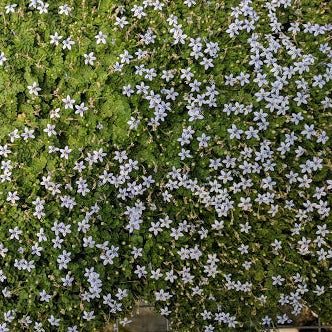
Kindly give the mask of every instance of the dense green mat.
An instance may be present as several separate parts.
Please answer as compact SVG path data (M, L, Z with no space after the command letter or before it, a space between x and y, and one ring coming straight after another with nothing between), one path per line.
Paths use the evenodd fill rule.
M304 308L312 310L324 324L332 324L331 287L331 233L330 204L331 176L329 125L331 109L331 28L328 2L316 0L226 1L219 0L67 1L18 0L13 3L0 1L0 280L0 331L92 331L109 323L130 324L130 313L137 299L145 299L170 321L173 331L250 331L296 323Z

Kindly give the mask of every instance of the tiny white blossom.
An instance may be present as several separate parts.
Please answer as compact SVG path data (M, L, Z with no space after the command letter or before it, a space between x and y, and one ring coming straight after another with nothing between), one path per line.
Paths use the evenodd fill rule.
M98 44L102 43L105 44L106 44L106 41L107 35L102 33L100 30L99 32L95 37L97 45Z
M38 96L39 91L41 91L41 87L40 89L37 85L37 82L32 82L34 83L30 86L28 86L29 92L30 94L34 94L34 95Z
M94 55L94 52L90 52L89 54L84 54L85 61L85 65L86 64L94 65L94 60L95 62L96 58Z
M3 65L6 60L7 62L7 57L6 59L4 52L1 52L0 55L0 65Z

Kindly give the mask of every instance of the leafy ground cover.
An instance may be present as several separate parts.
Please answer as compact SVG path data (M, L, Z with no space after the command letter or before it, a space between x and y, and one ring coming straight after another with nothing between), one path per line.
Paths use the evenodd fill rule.
M0 3L0 221L0 278L2 289L0 304L0 331L91 331L117 319L124 326L131 323L129 315L137 299L144 298L170 320L174 331L251 331L292 323L304 308L310 308L326 324L331 323L331 247L329 195L332 185L330 168L331 52L328 1L284 0L260 1L147 0L141 1L22 1Z

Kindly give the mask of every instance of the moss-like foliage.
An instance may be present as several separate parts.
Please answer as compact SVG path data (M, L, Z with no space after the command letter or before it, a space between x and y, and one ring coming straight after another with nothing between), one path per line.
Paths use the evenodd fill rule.
M323 323L331 324L331 266L330 171L331 56L329 6L327 1L311 0L232 1L206 0L63 1L18 0L14 3L0 1L0 282L0 331L92 331L109 323L130 325L130 314L137 299L146 299L169 320L173 331L251 331L296 323L304 308L316 313Z

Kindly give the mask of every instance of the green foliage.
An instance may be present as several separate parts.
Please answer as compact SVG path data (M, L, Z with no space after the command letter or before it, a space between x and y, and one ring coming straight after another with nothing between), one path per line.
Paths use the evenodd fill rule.
M248 38L254 35L244 29L232 38L227 30L235 20L231 13L239 1L196 0L191 7L183 1L160 1L166 6L160 11L144 5L147 15L139 19L133 13L132 7L142 5L142 1L84 0L67 2L73 9L69 15L59 14L60 2L49 2L48 13L42 13L22 0L13 12L6 13L7 3L0 3L0 50L7 59L0 68L0 162L11 162L10 179L0 180L0 241L9 252L1 256L1 269L6 277L2 284L3 295L0 301L0 314L15 309L16 315L10 325L10 331L33 330L35 322L42 322L45 331L65 331L76 324L79 331L93 331L108 322L128 317L137 300L144 297L162 312L168 309L174 331L203 331L210 323L216 326L215 331L235 330L225 322L219 325L213 317L220 311L236 317L235 331L261 330L262 319L268 314L276 324L277 316L291 311L278 303L281 294L301 293L301 305L310 307L325 323L331 323L330 289L331 271L328 259L318 259L317 226L331 225L331 220L320 212L332 199L327 197L313 198L318 187L328 192L330 141L323 143L317 141L323 131L329 135L330 108L322 106L332 88L329 78L321 89L314 85L316 75L329 75L331 52L321 52L318 47L329 42L327 34L304 33L303 25L309 21L323 25L328 23L328 4L324 1L292 1L290 6L274 8L282 29L280 33L272 33L266 2L256 1L249 2L260 18L254 26L266 61L270 54L280 67L289 69L303 57L292 58L284 44L288 39L306 55L311 54L315 60L309 71L292 75L277 94L290 99L285 115L278 115L267 106L268 101L255 98L260 89L254 80L258 75L250 61L253 53ZM261 110L267 113L268 126L255 138L232 139L229 130L233 124L244 132L251 126L258 126L253 114ZM265 141L270 141L274 154L267 159L275 164L273 170L263 165L260 173L246 172L245 160L254 163ZM207 50L196 60L188 44L198 36L206 48L208 42L218 42L220 50L214 59ZM84 299L84 292L91 292L86 270L93 267L102 283L103 292L91 301ZM207 87L216 92L214 107L204 103L200 106L201 119L191 120L187 106L199 105L199 98L208 99ZM314 157L322 159L322 167L310 171L311 186L302 188L303 178L301 166ZM186 37L186 43L173 43L172 26L166 19L176 15ZM299 104L295 99L300 79L306 80L310 89L308 103ZM274 66L265 62L261 71L268 81L262 88L270 92L275 81ZM70 233L62 238L61 248L53 245L56 240L54 225L62 222L70 227ZM181 78L181 71L189 67L202 86L194 93L186 78ZM249 84L227 84L227 75L251 74ZM291 132L299 138L285 155L277 150ZM197 244L203 258L181 259L179 252L184 248L190 251ZM219 260L216 276L203 272L214 253ZM173 281L150 278L158 268L164 273L173 271L177 278ZM105 264L102 257L107 251L102 245L119 248L111 264ZM173 222L156 235L151 226L168 216ZM65 250L72 252L68 268L59 268L58 257ZM224 112L225 104L253 107L251 112ZM147 69L155 69L156 77L151 80L136 72L142 63ZM252 288L245 292L230 286L227 276L235 283L251 282ZM305 278L301 281L310 291L300 293L293 278L298 272ZM44 214L36 218L35 201L38 197L45 200ZM315 126L316 134L309 140L302 132L304 123ZM160 95L165 105L153 108L146 96ZM168 114L156 126L149 123L164 106ZM182 134L190 126L195 132L189 143L180 144ZM291 186L285 176L291 170L297 172L301 180ZM273 189L264 190L261 179L271 177L277 183ZM299 22L302 30L293 36L287 28L289 22ZM156 301L156 291L164 290L173 295L166 301ZM273 202L257 204L257 195L273 194ZM326 234L322 247L331 257L331 234ZM157 39L151 44L145 43L141 37L150 29ZM130 208L141 223L130 232ZM106 294L122 306L120 311L104 303ZM164 90L172 88L180 95L174 100L166 99ZM189 268L194 282L183 282L182 268ZM301 253L300 240L311 240L309 253ZM250 198L252 206L248 211L238 206L242 198ZM204 56L213 59L213 67L205 69L200 62ZM78 192L79 180L85 180L89 191L84 195ZM35 265L29 270L15 266L22 259ZM281 274L286 278L282 286L273 284L273 277ZM304 120L297 124L291 120L291 114L301 112ZM174 76L168 83L162 76L164 70L173 70ZM66 196L75 199L75 205L69 208L62 205ZM232 172L232 180L220 180L221 170ZM150 87L147 95L137 92L142 81ZM62 285L67 273L75 278L72 286ZM276 240L283 242L282 250L273 251L271 244ZM71 49L63 48L62 41L69 37L74 43ZM58 45L49 43L56 32L63 37ZM137 266L146 267L148 276L138 277ZM128 289L128 296L118 301L118 289ZM18 240L9 237L15 227L22 231ZM128 22L123 28L116 24L116 19L125 16ZM210 138L205 148L198 142L204 133ZM85 58L92 51L95 58L93 65L85 62ZM59 327L50 323L50 315L62 320ZM128 64L120 58L127 51L133 57ZM95 41L99 31L106 35L105 43ZM39 241L37 234L43 227L47 241ZM174 180L169 173L178 168L181 178ZM18 192L18 202L10 202L8 194ZM37 95L28 91L34 83L41 89ZM40 300L43 289L51 297L49 302ZM308 201L313 203L313 210L302 215ZM204 320L202 314L205 310L213 313L212 319ZM190 157L180 158L181 148L189 150ZM236 166L225 167L227 157L232 157ZM231 202L232 208L224 214L221 205ZM74 100L72 107L66 107L64 100L68 96ZM94 312L95 318L90 321L83 317L86 312ZM127 158L120 162L115 155L126 151ZM123 89L130 84L133 94L127 97ZM138 60L138 49L147 50L147 55ZM215 230L215 220L224 222L224 228ZM186 234L175 240L173 228ZM325 286L325 295L317 295L317 286ZM285 199L293 201L295 208L286 209ZM246 222L252 227L249 233L240 230ZM23 140L25 130L33 130L33 136ZM33 253L36 243L42 247L41 255ZM240 254L239 247L248 244L248 253ZM143 185L149 175L154 181L150 187ZM253 186L241 186L242 180L252 180ZM216 169L209 165L218 158L221 164ZM34 324L26 325L22 319L28 315ZM211 190L214 179L221 185L217 190ZM296 223L301 223L301 233L293 232ZM15 129L19 135L12 142L9 137ZM81 230L83 219L90 225L86 231ZM244 149L251 149L252 157L244 157ZM66 146L72 150L66 159L63 150ZM88 107L81 115L78 110L79 104ZM133 254L134 247L142 250L142 256ZM193 290L196 286L204 289L198 296ZM295 151L299 145L306 151L303 155ZM137 210L140 203L145 207L141 216ZM140 122L132 128L128 124L134 119ZM48 126L54 126L55 134L49 135ZM1 164L0 175L5 175L5 164ZM96 243L91 246L85 244L90 238ZM271 212L273 205L278 205L278 212ZM78 171L80 161L86 168ZM280 50L272 43L278 40ZM138 163L134 169L129 161ZM9 148L8 158L3 151Z

